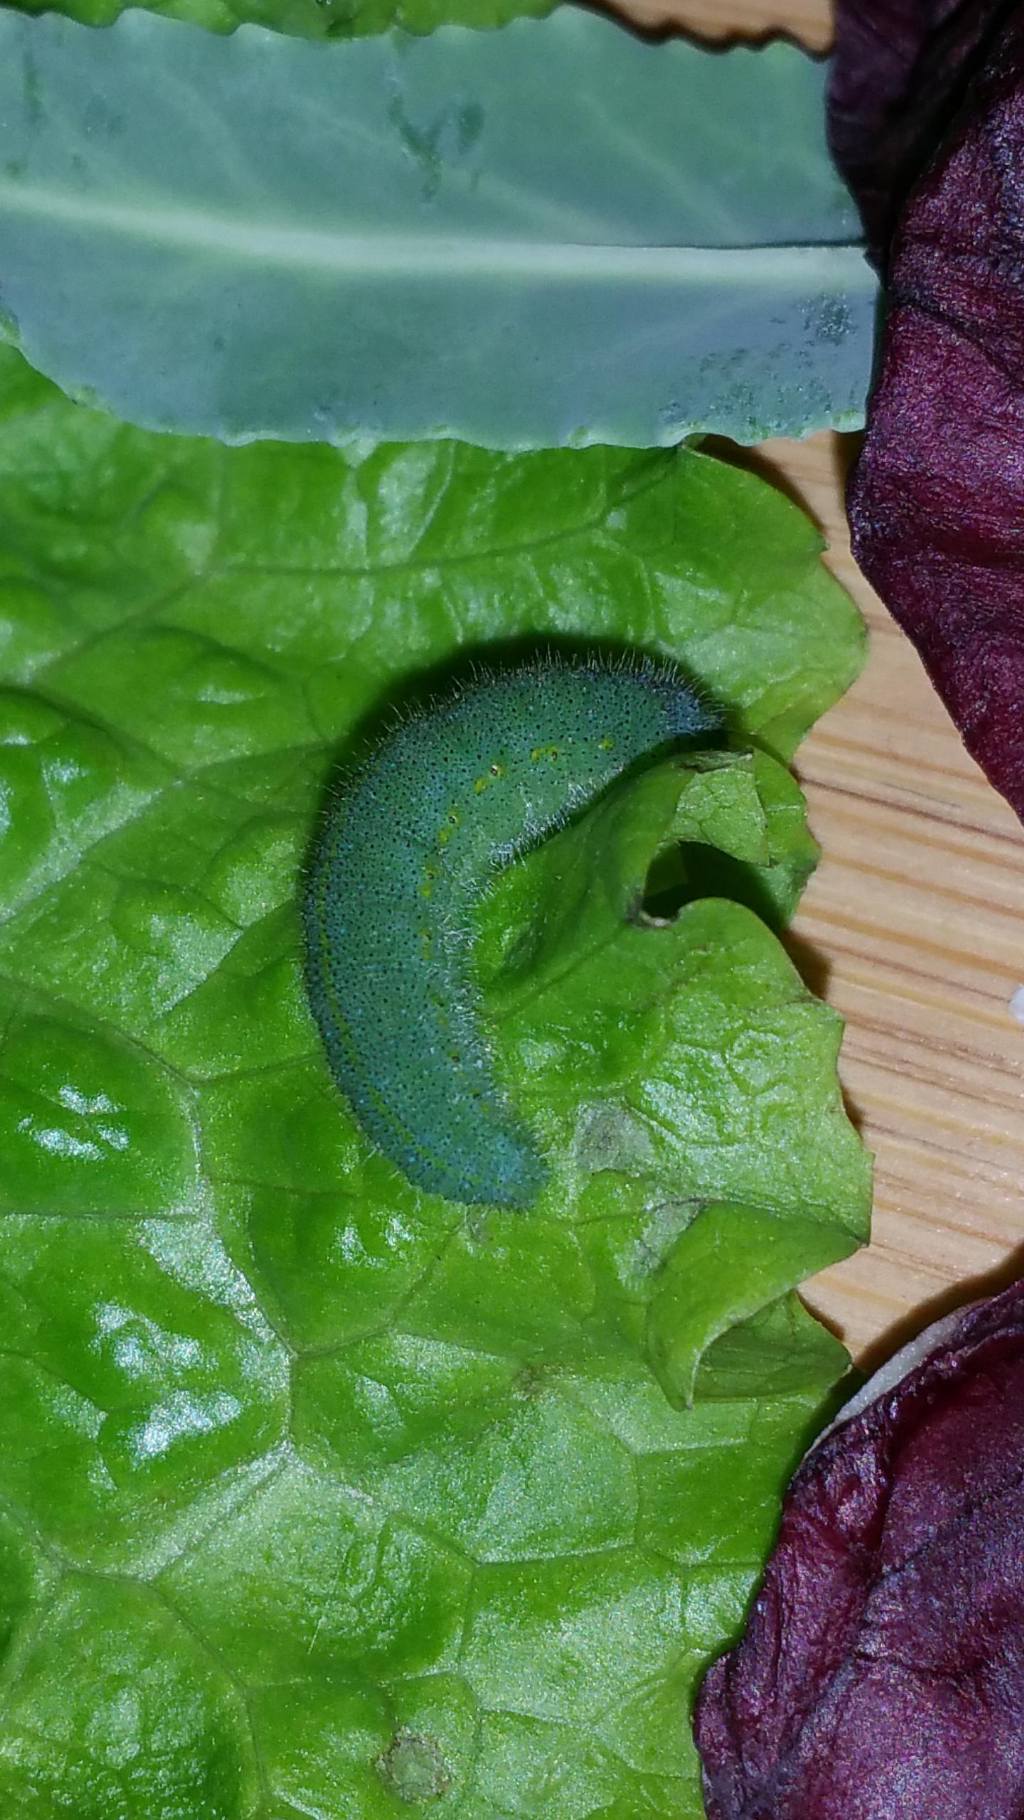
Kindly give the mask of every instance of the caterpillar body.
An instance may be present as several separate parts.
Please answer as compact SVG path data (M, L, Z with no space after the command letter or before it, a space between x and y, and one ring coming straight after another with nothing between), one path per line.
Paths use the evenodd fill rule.
M398 727L330 802L314 852L304 899L307 988L332 1072L363 1129L416 1186L460 1202L526 1207L537 1197L547 1172L539 1150L496 1081L469 967L474 908L500 868L541 840L636 762L679 742L715 732L720 720L668 664L551 659L483 676Z

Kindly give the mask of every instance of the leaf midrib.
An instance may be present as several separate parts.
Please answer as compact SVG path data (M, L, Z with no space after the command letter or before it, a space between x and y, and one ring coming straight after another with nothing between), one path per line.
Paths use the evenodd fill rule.
M820 273L822 283L835 284L837 265L866 288L875 283L860 242L722 247L614 244L538 240L468 233L432 235L395 230L370 233L348 230L293 227L274 220L243 220L208 209L167 207L151 196L128 202L109 201L62 188L7 179L0 182L0 214L64 223L162 247L202 252L218 260L247 260L286 269L364 276L402 273L449 280L453 276L520 276L536 281L639 279L667 283L746 283L753 287L806 283Z

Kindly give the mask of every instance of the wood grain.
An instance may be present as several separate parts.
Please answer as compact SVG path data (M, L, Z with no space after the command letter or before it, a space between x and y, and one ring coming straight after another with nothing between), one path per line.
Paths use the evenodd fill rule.
M635 21L646 27L683 29L713 43L739 38L753 40L775 33L784 33L816 51L827 50L832 34L832 8L829 0L778 0L778 4L770 4L768 0L632 0L621 8Z
M873 1363L940 1311L1024 1271L1024 1028L1010 1012L1010 997L1024 981L1024 830L964 751L914 652L854 567L846 533L842 486L858 440L827 435L739 455L803 501L830 538L829 564L853 594L871 626L871 655L862 679L805 742L797 764L824 857L793 927L793 954L805 975L847 1018L840 1074L851 1111L876 1157L876 1193L872 1245L807 1285L806 1301L842 1335L862 1363ZM828 0L634 0L633 17L678 25L716 39L784 30L816 50L827 48L832 23Z
M826 969L825 994L848 1020L840 1073L851 1110L877 1157L873 1239L869 1249L818 1277L806 1297L862 1358L878 1356L930 1314L1024 1268L1024 1031L1009 1003L1024 978L1024 829L965 752L913 649L860 576L849 553L841 486L855 439L821 436L802 444L771 444L761 453L823 524L830 543L829 562L865 612L871 632L870 659L861 680L805 741L797 763L824 858L796 918L797 958L817 957Z

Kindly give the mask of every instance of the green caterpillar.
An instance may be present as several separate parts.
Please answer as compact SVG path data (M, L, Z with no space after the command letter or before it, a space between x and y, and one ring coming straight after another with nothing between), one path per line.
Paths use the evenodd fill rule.
M547 1171L534 1143L496 1083L468 967L474 908L500 868L553 831L639 759L717 729L719 721L670 666L647 661L613 664L597 658L573 662L552 658L480 678L398 727L330 803L310 869L304 903L308 992L333 1074L365 1131L416 1186L461 1202L525 1207L537 1197Z

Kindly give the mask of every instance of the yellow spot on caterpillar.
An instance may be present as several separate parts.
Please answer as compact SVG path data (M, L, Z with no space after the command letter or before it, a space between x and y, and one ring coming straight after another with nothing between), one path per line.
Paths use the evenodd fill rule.
M606 734L599 742L599 749L603 751L609 751L613 749L614 745L614 739L610 736Z
M476 778L474 782L474 790L477 795L480 795L490 787L491 779L490 775L481 775Z

